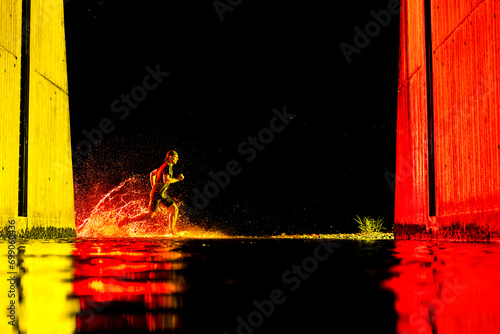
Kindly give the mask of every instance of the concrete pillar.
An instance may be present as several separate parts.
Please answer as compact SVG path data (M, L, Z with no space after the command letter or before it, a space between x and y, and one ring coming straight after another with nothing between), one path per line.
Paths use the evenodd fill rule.
M0 227L4 226L13 219L17 230L36 227L75 228L74 204L67 74L63 0L27 0L29 10L23 14L23 0L11 0L0 2L0 206ZM19 189L20 167L22 163L20 159L21 99L28 100L27 171L26 187L27 193L27 206L26 215L20 213L18 206L20 194ZM27 95L21 96L22 73L28 73ZM29 58L21 47L26 43L29 47ZM22 27L23 15L29 32ZM23 56L25 61L21 69Z

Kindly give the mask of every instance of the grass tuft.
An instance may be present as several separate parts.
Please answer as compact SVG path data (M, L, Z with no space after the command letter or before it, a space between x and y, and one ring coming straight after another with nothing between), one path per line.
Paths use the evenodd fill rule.
M18 230L17 229L15 239L50 239L63 238L76 237L76 230L73 228L62 228L50 226L46 227L35 227ZM0 227L0 239L10 239L14 237L10 232L7 226L2 229Z
M354 220L358 223L358 227L360 231L360 232L364 233L381 232L382 230L386 230L383 226L383 218L379 218L375 219L371 218L370 216L361 218L358 215Z

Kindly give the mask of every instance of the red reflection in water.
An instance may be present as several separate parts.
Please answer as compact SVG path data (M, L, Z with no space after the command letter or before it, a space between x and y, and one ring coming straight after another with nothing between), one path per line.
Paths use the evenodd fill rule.
M500 285L497 280L500 273L500 245L496 244L476 243L446 243L411 241L396 241L395 257L402 262L393 268L394 277L384 282L383 286L394 291L396 297L395 308L399 318L397 326L397 334L419 333L423 334L432 333L449 334L474 333L497 333L500 326Z
M182 304L182 294L187 288L184 278L180 271L183 267L182 259L186 255L176 250L177 245L174 241L162 240L111 239L109 240L78 240L74 251L75 267L74 294L79 298L81 310L77 317L77 329L84 332L93 332L107 330L115 331L136 330L158 331L180 329L181 321L178 311Z

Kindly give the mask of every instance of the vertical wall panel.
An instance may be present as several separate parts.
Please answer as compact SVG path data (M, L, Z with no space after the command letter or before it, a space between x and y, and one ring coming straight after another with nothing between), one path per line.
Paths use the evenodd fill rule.
M31 0L31 34L30 95L29 153L28 212L28 217L32 226L74 227L74 210L71 153L67 73L65 46L64 11L62 0Z
M22 1L18 0L0 1L0 220L2 227L10 218L15 220L17 229L36 226L74 227L73 186L67 75L65 45L64 15L63 0L31 0L31 15L22 12ZM29 108L28 141L27 217L18 217L18 210L20 149L19 144L21 124L21 60L28 60L21 49L23 38L30 43L30 58L26 65L29 69ZM22 26L23 16L27 18L30 34L22 37Z
M499 71L500 45L500 0L462 0L454 2L443 0L431 0L433 60L433 71L434 145L436 188L436 217L427 217L426 229L422 228L422 216L419 208L423 200L417 187L421 187L423 183L418 181L421 174L427 173L427 165L421 161L421 145L425 140L425 136L413 133L424 125L426 116L421 110L425 107L419 101L425 99L426 89L411 89L412 85L424 85L425 81L417 79L419 71L410 74L411 58L417 59L425 49L425 45L413 42L409 36L415 36L421 33L421 25L424 21L421 13L410 8L418 4L402 6L401 23L401 50L406 50L406 54L400 53L406 60L400 60L400 76L400 96L398 102L398 125L397 162L407 160L416 170L411 174L414 179L410 185L402 173L396 175L396 184L401 188L396 192L395 237L459 239L464 240L500 240L500 95L500 75ZM419 228L406 228L411 225ZM413 199L403 198L410 195Z
M21 19L15 19L21 17L22 4L20 0L0 1L0 4L0 100L0 220L0 226L4 225L7 221L16 217L18 212L19 141L20 118L21 56Z
M498 108L497 99L499 88L494 69L499 55L496 49L493 6L494 0L480 2L471 13L466 14L461 23L434 52L435 70L435 105L437 125L436 130L436 173L439 179L437 183L439 215L460 217L461 223L471 223L484 224L468 214L487 210L496 210L500 208L499 160L500 156L498 130Z
M400 84L398 96L398 106L396 178L395 209L395 223L421 226L425 230L428 219L428 209L427 138L426 76L425 59L425 33L423 0L402 2L401 26L400 33L401 39L399 67L400 75L399 80Z
M427 144L427 113L425 93L426 83L425 70L420 68L404 86L400 88L399 97L400 112L398 117L396 182L396 210L395 214L397 223L409 223L426 226L429 208L428 201ZM408 113L409 108L412 112Z

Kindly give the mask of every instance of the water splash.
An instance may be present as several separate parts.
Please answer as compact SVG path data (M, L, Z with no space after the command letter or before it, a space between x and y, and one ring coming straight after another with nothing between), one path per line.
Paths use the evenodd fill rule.
M77 236L86 238L121 237L143 237L147 238L166 237L209 238L224 238L228 236L216 231L208 231L203 229L187 219L180 214L177 221L177 228L179 231L175 234L169 233L167 229L168 223L171 218L171 214L164 206L160 205L153 218L140 221L134 222L118 227L118 223L123 219L127 217L132 217L148 211L149 191L140 176L134 176L127 179L112 189L99 200L90 213L89 217L83 219L81 224L77 228Z

